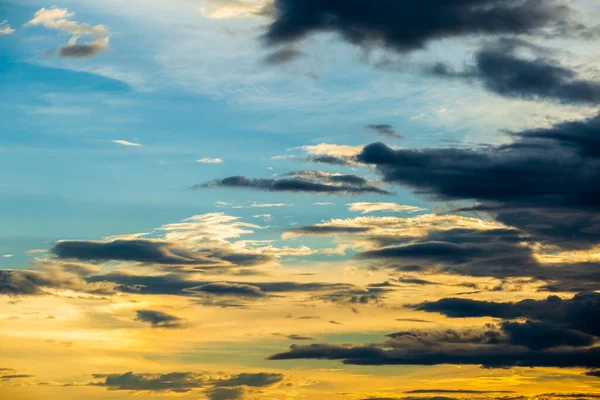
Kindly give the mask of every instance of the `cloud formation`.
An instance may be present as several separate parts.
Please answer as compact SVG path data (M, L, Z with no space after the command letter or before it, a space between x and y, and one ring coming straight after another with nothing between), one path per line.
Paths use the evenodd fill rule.
M15 31L8 22L7 20L4 20L0 22L0 36L5 35L12 35Z
M403 205L395 203L385 202L357 202L355 203L348 204L348 208L350 211L359 212L362 214L368 214L374 212L380 212L384 211L395 212L408 212L412 213L426 210L416 206Z
M319 171L301 171L289 173L285 178L249 178L242 176L234 176L205 183L192 186L193 189L203 189L215 187L237 188L241 188L275 192L289 192L338 195L353 195L374 193L386 195L390 194L390 192L370 184L364 178L354 175L331 174Z
M549 57L550 51L522 40L505 38L485 45L474 54L474 64L467 67L464 71L456 72L446 65L440 64L431 69L430 73L438 76L450 78L458 78L481 83L484 88L498 95L508 97L542 101L547 100L567 104L600 104L600 82L592 81L578 78L574 70L563 67L556 61Z
M549 128L543 128L514 133L515 140L510 144L474 150L458 148L392 149L381 143L369 144L358 157L359 161L374 166L385 182L405 185L438 200L475 200L479 203L473 209L490 212L501 223L518 228L538 241L570 249L591 247L600 241L600 221L597 210L600 199L598 192L592 189L600 179L598 140L600 133L600 116L588 120L561 123Z
M388 124L369 124L364 126L366 127L364 128L374 133L383 137L397 139L401 139L404 137L397 133L393 126Z
M59 30L68 34L72 35L67 44L59 48L58 53L59 57L72 57L77 58L94 56L106 50L109 45L109 35L108 28L104 25L98 25L92 26L85 23L80 23L72 19L76 15L64 8L53 7L48 9L42 8L35 13L34 16L25 26L42 26L49 29ZM95 38L93 41L81 44L77 42L80 36L91 36Z
M182 320L182 319L170 314L164 312L153 310L149 310L146 309L142 310L136 310L136 320L142 322L146 322L150 324L152 328L179 329L185 327L185 325Z
M111 140L112 143L118 144L123 146L136 147L140 147L141 145L140 143L132 142L124 140Z
M401 53L408 52L424 48L429 42L449 38L472 36L512 34L533 34L555 29L567 30L573 19L573 12L565 2L557 0L508 0L500 2L493 0L427 0L416 2L409 2L390 0L377 1L363 0L347 2L334 0L274 0L274 20L265 35L266 42L271 45L277 45L296 42L316 32L335 32L348 42L359 46L368 47L380 45Z

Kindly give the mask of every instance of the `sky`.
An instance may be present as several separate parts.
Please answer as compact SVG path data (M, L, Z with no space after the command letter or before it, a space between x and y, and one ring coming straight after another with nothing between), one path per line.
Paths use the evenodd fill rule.
M267 400L488 400L595 399L600 397L600 55L600 3L595 0L91 0L0 0L0 396L12 400L121 400L139 396L150 399Z

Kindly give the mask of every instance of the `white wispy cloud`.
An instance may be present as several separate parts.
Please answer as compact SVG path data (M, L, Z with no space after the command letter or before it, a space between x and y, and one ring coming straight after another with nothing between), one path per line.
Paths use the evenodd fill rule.
M10 35L14 33L15 31L15 29L11 27L7 20L4 20L0 22L0 35Z
M363 214L366 214L379 211L402 212L415 212L424 211L424 209L419 207L399 204L391 202L357 202L348 204L348 208L350 211L359 212Z
M204 158L196 160L196 162L200 163L209 164L218 164L223 163L223 160L220 158L214 158L206 157L208 158Z
M112 143L118 144L124 146L139 147L143 146L139 143L131 142L124 140L111 140Z

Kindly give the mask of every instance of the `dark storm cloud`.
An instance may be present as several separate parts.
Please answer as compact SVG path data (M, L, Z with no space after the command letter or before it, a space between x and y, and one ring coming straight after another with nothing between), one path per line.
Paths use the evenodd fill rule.
M469 365L481 365L488 368L525 367L560 367L597 368L600 363L600 348L596 347L588 348L559 348L548 351L524 351L522 347L501 345L489 346L475 346L471 344L429 348L421 346L414 348L393 348L392 344L386 341L385 346L371 345L351 347L325 344L299 345L292 345L287 352L271 355L270 360L314 359L341 360L346 364L363 365L433 365L446 364Z
M421 311L440 312L450 317L494 317L503 319L497 324L488 324L479 328L470 328L439 330L413 330L389 334L385 342L356 346L322 344L302 345L291 345L288 351L270 356L270 360L314 359L342 360L345 364L368 365L436 365L440 364L479 365L491 368L524 367L557 367L561 368L576 367L589 369L592 375L600 368L600 347L595 346L600 336L600 293L578 294L568 301L552 296L545 300L526 300L516 303L498 303L465 299L444 299L434 302L427 302L411 307Z
M580 293L569 299L562 299L557 296L550 296L544 300L525 300L518 302L499 303L495 302L456 298L446 298L433 302L426 302L411 307L417 310L440 313L449 317L457 318L478 317L492 317L506 319L525 318L555 325L567 329L577 330L590 335L600 336L600 293ZM528 326L532 329L538 328L536 326Z
M304 56L304 53L300 51L293 49L289 49L285 48L276 51L266 56L263 60L266 64L275 65L285 64L293 61Z
M378 194L389 194L391 193L370 184L363 178L353 175L340 175L328 174L318 171L301 171L288 177L276 179L256 178L247 178L243 176L235 176L213 181L198 185L193 186L193 189L198 189L216 187L241 188L277 192L299 192L319 194L330 194L353 195L373 193Z
M151 323L149 324L154 328L179 329L185 327L182 319L170 314L164 312L153 310L137 310L136 313L137 317L136 318L137 321Z
M600 115L587 120L562 123L555 126L516 133L514 143L501 146L492 146L477 150L453 148L407 149L394 150L381 143L367 145L358 157L358 161L375 166L386 182L405 185L413 188L419 193L428 195L438 200L478 200L480 204L472 208L489 212L499 221L515 227L532 236L538 241L558 245L565 248L588 248L600 241L600 191L595 189L600 179Z
M538 33L546 28L566 27L571 20L572 10L563 2L555 0L506 0L500 2L496 0L433 0L411 1L381 0L377 1L365 0L346 1L342 0L275 0L274 5L274 21L270 26L265 36L267 43L272 45L289 43L300 40L313 33L320 32L334 32L350 43L361 46L381 45L399 52L407 52L424 48L428 42L452 37L511 34L531 34Z
M474 54L474 64L459 72L455 72L449 67L439 64L431 68L428 73L442 77L464 79L481 83L485 89L502 96L532 100L545 100L568 104L598 104L600 100L600 83L577 78L576 72L562 66L556 61L548 57L549 51L530 44L521 40L511 39L505 39L486 45ZM525 51L531 53L527 58L518 53Z
M369 124L365 125L365 129L367 129L381 136L389 138L393 138L400 139L404 137L397 133L392 125L386 124Z
M192 251L179 247L173 243L164 241L140 239L116 240L107 242L95 241L59 241L50 250L53 255L61 259L71 259L94 262L123 261L170 265L192 265L208 267L224 267L228 264L239 266L253 266L268 263L275 259L271 256L262 254L244 253L237 253L225 248L209 248Z

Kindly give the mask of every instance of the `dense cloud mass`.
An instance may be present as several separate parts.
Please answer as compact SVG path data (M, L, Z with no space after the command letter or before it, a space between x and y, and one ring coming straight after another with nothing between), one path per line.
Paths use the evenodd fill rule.
M459 78L479 82L488 90L501 96L543 101L548 100L568 104L598 104L600 100L600 83L578 78L576 73L572 70L562 66L556 61L548 56L550 51L518 39L503 39L485 45L475 53L473 65L467 67L464 71L456 72L446 65L439 64L429 69L429 73L442 77L453 78Z
M505 319L526 318L559 325L567 329L575 329L596 336L600 336L600 293L583 293L575 296L571 299L564 300L557 296L550 296L545 300L525 300L515 303L501 303L455 298L442 299L434 302L424 303L414 306L415 309L431 312L438 312L451 317L481 317L485 316Z
M358 157L359 161L374 166L386 182L406 185L413 188L419 193L425 194L440 200L476 200L481 203L474 209L489 211L498 221L521 230L539 241L553 244L566 248L587 248L600 241L600 220L598 216L600 196L596 186L600 179L600 116L588 120L562 123L552 127L526 131L514 134L517 139L511 144L475 150L454 148L406 149L394 150L381 143L369 144Z
M252 266L272 262L275 258L266 254L246 253L236 252L230 248L224 247L208 246L191 250L167 241L140 239L131 240L97 241L62 241L55 244L51 250L54 255L61 259L71 259L96 262L121 261L171 265L194 265L208 268L231 265L240 266Z
M104 282L89 283L80 277L72 275L55 273L45 273L37 271L25 270L0 270L0 294L21 296L26 295L42 295L51 293L52 290L70 290L84 292L97 295L103 295L114 294L114 285L110 283Z
M294 345L286 352L273 355L269 359L276 360L299 359L320 359L341 360L345 363L361 365L383 365L388 364L411 365L463 364L484 366L489 368L524 367L577 367L590 369L589 375L594 376L600 364L600 347L596 347L600 334L599 315L600 293L581 293L570 299L563 299L552 295L546 300L526 300L516 303L500 303L453 298L419 304L411 307L421 311L442 313L451 317L493 317L503 319L497 324L491 323L479 328L468 328L441 330L416 330L399 332L387 335L389 339L384 342L360 346L345 346L325 344Z
M266 178L247 178L243 176L234 176L194 186L194 189L217 187L242 188L275 192L299 192L321 194L353 195L374 193L387 195L389 192L378 187L374 186L369 183L364 178L354 175L332 174L319 171L300 171L288 174L289 177L276 179Z
M244 394L244 388L261 388L275 385L283 381L284 375L276 373L244 373L222 377L213 377L205 373L185 372L175 372L163 374L156 374L128 372L123 374L94 374L96 380L88 385L105 387L110 390L121 391L187 393L196 389L203 389L210 399L238 399L230 396L234 395Z
M127 293L176 295L187 296L213 295L218 296L230 296L248 298L260 298L272 293L299 292L320 292L344 290L356 290L355 286L347 284L312 282L306 283L286 281L254 282L215 282L185 279L179 275L164 275L156 276L132 275L114 272L109 274L91 276L86 278L86 282L95 283L109 282L115 286L115 290Z
M320 32L335 32L352 44L362 46L381 45L399 52L407 52L423 48L430 41L463 36L538 33L545 29L559 28L566 29L571 23L573 11L562 1L554 0L436 0L408 1L384 0L373 1L369 0L274 0L274 20L265 36L269 44L287 43L300 40L313 33Z

